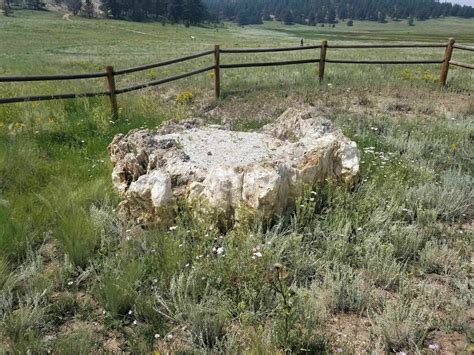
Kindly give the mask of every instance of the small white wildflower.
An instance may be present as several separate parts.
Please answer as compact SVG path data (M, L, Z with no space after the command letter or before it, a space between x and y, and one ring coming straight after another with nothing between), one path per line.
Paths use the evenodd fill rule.
M68 284L69 286L73 285L73 281L69 281Z
M218 247L216 251L217 255L219 255L223 254L225 250L224 249L223 247Z
M253 255L256 257L262 257L263 256L261 252L255 252Z
M168 230L173 231L177 229L177 226L172 226L168 228L170 229Z
M133 325L137 325L137 321L135 319L133 322Z
M165 337L169 340L171 340L173 337L173 335L171 334L169 334Z
M310 202L314 202L315 200L312 196L310 199Z
M160 337L160 333L159 335L158 333L154 335L155 340L156 339L159 339Z
M133 311L131 310L129 310L128 315L132 315L133 313Z
M358 227L357 230L358 231L362 231L362 227Z
M158 281L155 277L152 281L155 285Z

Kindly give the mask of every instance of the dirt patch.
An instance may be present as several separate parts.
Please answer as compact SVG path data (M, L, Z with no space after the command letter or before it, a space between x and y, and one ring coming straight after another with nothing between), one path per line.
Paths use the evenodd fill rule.
M352 314L339 314L329 319L327 323L327 331L332 340L333 348L334 353L342 352L344 348L352 349L357 354L366 353L370 348L370 334L369 329L371 325L368 318Z
M361 89L355 90L348 89L344 90L333 90L320 92L311 97L303 97L297 93L286 97L268 93L259 94L258 99L254 96L228 94L225 101L216 107L209 105L210 109L202 111L202 116L211 122L219 123L230 129L246 127L250 129L262 126L277 117L289 106L309 106L316 107L321 114L329 118L336 114L349 114L374 117L379 116L408 119L412 118L435 117L454 120L460 118L474 115L474 97L467 94L417 90L410 91L376 92L369 89Z
M448 333L441 331L435 331L430 334L425 342L425 346L428 351L429 349L431 353L444 354L460 354L464 353L469 354L473 353L468 351L467 338L465 334L457 333L459 332ZM471 347L471 351L473 350Z

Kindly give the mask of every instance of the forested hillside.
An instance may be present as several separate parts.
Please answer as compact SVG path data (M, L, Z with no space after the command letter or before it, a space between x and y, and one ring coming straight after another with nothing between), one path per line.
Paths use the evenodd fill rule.
M405 19L412 17L418 20L426 20L430 18L438 18L444 16L454 16L468 18L474 17L474 8L470 6L453 5L449 3L443 3L433 0L204 0L207 6L222 19L235 21L241 24L258 24L265 20L275 19L283 21L287 24L296 23L313 25L324 23L332 24L344 19L359 20L366 20L384 22L389 18L396 20Z
M54 4L65 7L74 14L81 14L87 17L99 16L120 19L127 19L135 21L160 21L164 23L183 23L187 25L199 24L206 21L215 22L222 20L228 20L236 22L242 25L251 24L259 24L266 20L277 20L289 25L294 23L311 25L324 24L333 24L347 19L350 26L354 20L364 20L385 22L389 19L395 20L408 19L411 25L414 19L421 21L446 16L469 18L474 17L474 8L470 6L454 5L450 3L441 3L436 0L202 0L173 0L51 0ZM41 0L5 0L1 1L4 14L8 15L15 8L41 9L45 7L45 2Z
M199 0L53 0L48 2L49 6L53 4L68 10L75 15L82 15L86 17L104 17L118 19L123 19L137 21L159 21L165 23L183 23L187 25L192 25L201 23L205 21L217 21L217 18L208 12L205 5ZM0 0L0 4L3 10L4 14L9 14L17 8L24 8L38 10L46 8L46 2L41 0Z

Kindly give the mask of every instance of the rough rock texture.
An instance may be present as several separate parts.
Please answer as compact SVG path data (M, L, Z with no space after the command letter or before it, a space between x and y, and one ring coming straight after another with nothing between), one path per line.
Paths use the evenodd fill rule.
M306 184L314 184L331 177L347 184L356 178L359 168L359 154L356 144L348 139L326 119L319 117L314 112L289 109L273 123L266 126L259 132L241 132L225 130L220 127L204 126L198 119L166 124L159 131L145 130L133 130L126 135L118 134L108 148L114 168L112 175L114 187L123 199L120 208L139 222L158 222L168 217L169 210L176 198L183 197L191 199L197 197L204 200L224 217L230 219L234 218L239 206L243 205L255 210L261 217L270 217L280 214L293 203Z

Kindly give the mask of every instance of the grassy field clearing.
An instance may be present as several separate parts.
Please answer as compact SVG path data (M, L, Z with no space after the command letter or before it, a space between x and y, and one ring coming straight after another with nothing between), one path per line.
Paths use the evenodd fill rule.
M212 97L212 75L208 73L162 87L119 96L120 120L112 122L107 98L8 105L0 105L0 353L93 353L102 351L208 353L359 353L368 352L451 353L472 351L474 316L472 293L474 110L472 71L451 68L447 89L437 89L439 66L368 66L328 65L324 84L318 85L316 65L225 71L223 77L223 98L216 102ZM115 134L141 127L154 128L166 120L196 117L242 129L257 129L291 106L312 106L343 129L344 133L359 144L362 156L361 178L355 187L348 189L332 185L317 186L299 201L296 210L268 229L250 217L222 235L212 224L182 207L175 228L144 231L117 218L114 209L118 202L112 189L107 147ZM319 43L323 38L340 43L399 41L443 42L451 35L464 44L474 44L474 22L452 18L428 21L408 27L405 22L382 24L356 22L352 29L342 24L334 28L284 26L274 23L242 28L229 24L215 28L191 28L76 18L71 22L62 21L60 14L17 11L14 18L0 18L0 75L49 74L101 71L106 64L121 68L178 57L219 44L223 47L297 46L302 37L307 45ZM105 79L80 82L1 84L0 97L104 89ZM329 51L328 58L391 59L443 58L443 50L421 49L416 52L405 50L365 50ZM121 86L174 74L212 62L211 57L122 78ZM223 56L222 63L319 56L317 52ZM470 52L455 51L454 59L472 64ZM175 97L184 91L192 92L192 102L177 102Z

